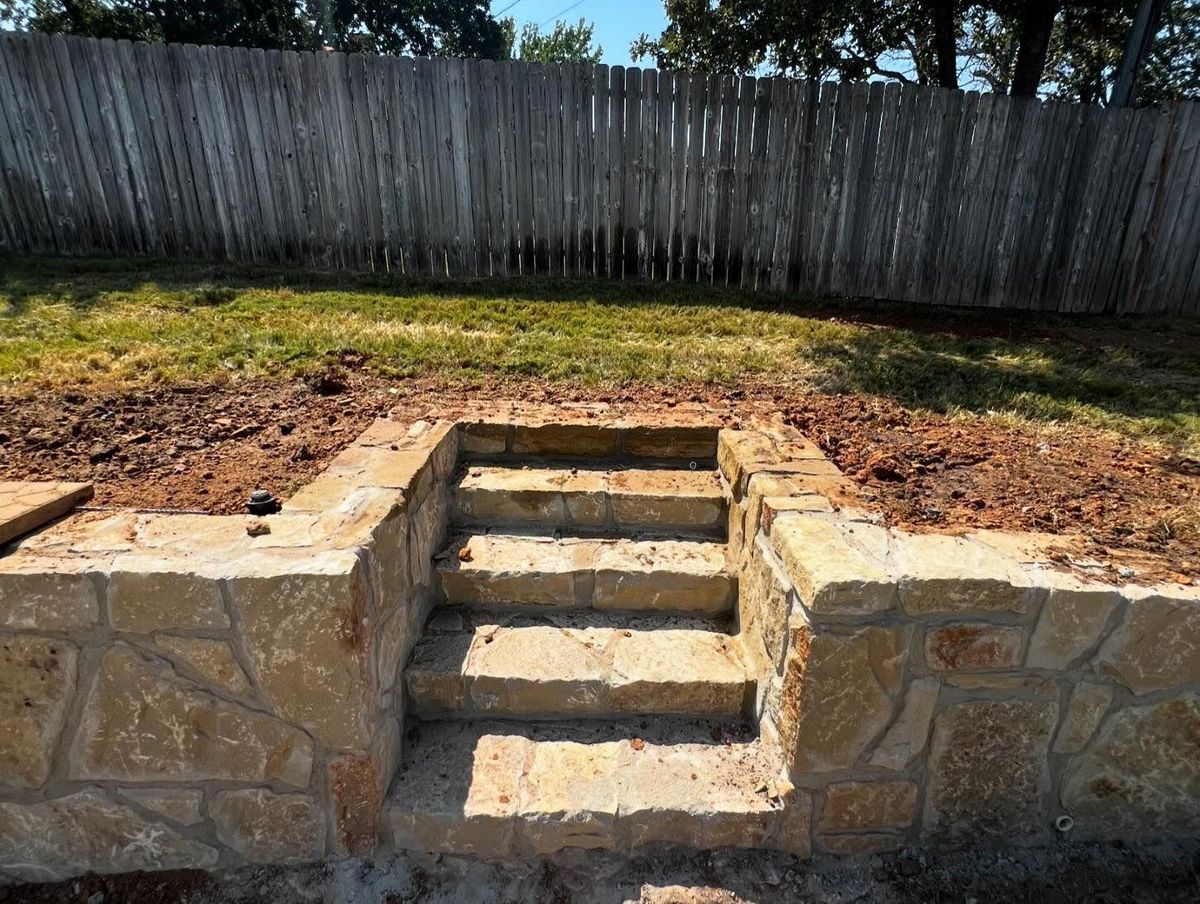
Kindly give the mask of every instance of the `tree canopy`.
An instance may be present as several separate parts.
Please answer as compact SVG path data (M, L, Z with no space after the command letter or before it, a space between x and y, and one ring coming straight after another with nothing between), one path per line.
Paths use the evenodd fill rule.
M269 49L314 49L328 46L338 50L401 54L462 56L499 59L507 57L509 46L502 25L491 15L489 0L406 0L402 2L377 2L373 0L159 0L0 0L0 15L22 28L98 37L259 47Z
M592 47L594 26L581 18L576 24L569 24L562 21L556 21L553 30L544 34L536 23L526 23L517 37L515 20L508 18L503 23L509 37L513 57L522 61L545 63L563 63L572 62L594 64L599 63L603 50L602 46Z
M656 39L643 34L630 48L634 59L651 55L660 67L743 73L757 71L809 78L853 80L880 77L909 82L1106 103L1139 0L985 0L805 0L665 0L669 25ZM1168 0L1161 26L1139 82L1138 103L1153 104L1171 98L1200 98L1200 0Z

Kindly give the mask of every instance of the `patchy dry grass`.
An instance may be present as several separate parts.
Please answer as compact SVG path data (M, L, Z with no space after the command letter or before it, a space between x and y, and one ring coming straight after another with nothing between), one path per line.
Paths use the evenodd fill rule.
M143 260L29 260L0 257L0 382L16 389L91 383L110 385L209 377L218 374L294 375L348 352L365 357L367 368L386 376L437 374L450 381L512 375L591 385L773 382L788 387L881 394L912 408L1010 417L1026 421L1088 424L1194 451L1200 443L1200 324L1142 319L1052 317L849 303L812 303L717 288L632 282L531 280L415 282L377 275L329 274L286 268L175 264Z

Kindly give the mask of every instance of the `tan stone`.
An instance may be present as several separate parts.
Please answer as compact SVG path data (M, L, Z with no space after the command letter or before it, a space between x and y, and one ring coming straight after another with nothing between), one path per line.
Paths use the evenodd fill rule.
M813 806L811 794L799 789L791 789L782 798L782 809L778 817L778 822L775 834L771 841L772 847L789 853L798 858L804 859L812 856L812 815Z
M726 506L718 479L712 472L661 469L655 470L628 469L614 472L610 480L612 509L617 524L624 527L651 527L699 530L709 530L719 527L725 518Z
M430 492L411 515L407 544L409 560L409 582L414 587L432 586L434 582L434 564L432 560L444 540L449 519L449 503L447 491L440 485Z
M325 824L320 810L310 796L299 794L277 794L262 788L221 792L216 795L209 808L218 836L221 841L253 863L282 865L316 861L323 857L325 849Z
M841 856L850 856L881 853L894 850L905 842L899 834L869 832L860 834L818 834L817 839L818 848L824 853Z
M760 540L739 586L740 627L744 636L755 638L761 646L752 648L757 656L760 648L766 665L773 671L782 666L790 607L789 595L791 587L786 577L774 562L774 555L767 544Z
M100 611L96 591L89 572L94 569L90 562L79 562L53 557L11 555L0 559L0 628L60 631L92 627L100 621Z
M611 710L609 670L604 655L604 647L611 634L595 629L571 630L539 626L515 629L487 626L477 630L467 669L470 681L469 696L473 707L479 711L515 715L530 715L604 713Z
M592 491L603 492L607 480L601 472L584 472L582 476L560 477L560 473L546 470L496 467L471 467L455 487L455 502L462 520L472 523L498 523L531 522L553 526L561 526L567 523L564 480L571 484L570 491L584 491L583 483L596 483Z
M1050 589L1029 644L1025 665L1034 668L1064 670L1095 646L1108 623L1112 613L1121 600L1120 592L1106 585L1085 583L1070 575L1056 572L1048 572L1038 580L1050 584Z
M1114 694L1112 686L1085 681L1079 683L1072 691L1066 712L1052 748L1055 753L1076 753L1083 749L1095 733L1112 702Z
M612 743L592 744L547 741L533 745L533 756L527 763L523 778L517 817L518 836L539 856L569 848L613 849L618 805L618 746Z
M736 590L735 583L728 571L723 544L674 541L625 541L618 543L598 543L594 554L595 574L593 605L599 609L653 610L713 614L726 611L732 606Z
M717 428L711 425L669 425L655 426L645 425L624 427L621 431L622 450L625 454L640 457L670 459L713 459L717 454Z
M251 689L243 670L237 662L232 650L227 642L216 640L162 635L155 638L156 645L172 657L189 666L206 679L236 695L243 695Z
M1116 832L1140 836L1193 835L1200 830L1200 695L1190 693L1147 705L1126 707L1109 718L1086 751L1072 761L1064 778L1063 801L1082 833L1090 837L1111 837Z
M5 872L27 881L38 882L56 881L89 872L118 873L140 870L210 869L217 865L218 852L209 846L185 838L163 823L146 819L132 809L111 802L99 790L87 789L72 795L37 803L0 802L0 862Z
M359 558L349 551L329 551L294 560L273 559L228 581L234 604L240 616L246 650L259 687L283 716L305 726L318 738L336 749L364 748L371 734L365 718L371 694L371 664L367 657L366 612L366 583Z
M65 514L93 496L93 486L89 483L10 481L0 481L0 546Z
M741 659L736 639L719 633L690 630L656 629L644 631L619 632L612 645L611 705L614 712L633 713L711 715L735 715L740 713L752 687Z
M963 702L950 706L936 718L929 759L924 826L925 835L937 840L968 841L974 844L1005 843L1045 834L1049 816L1043 812L1041 802L1050 785L1047 757L1048 746L1057 718L1058 703L1049 701L1004 700Z
M300 787L307 786L312 762L312 744L304 734L277 720L219 700L155 668L128 649L117 646L106 653L84 709L72 749L70 775L75 779L106 779L143 782L218 779L238 781L277 781Z
M903 828L911 824L916 814L918 788L914 782L907 781L861 782L851 781L828 786L825 790L822 813L818 828L824 831L863 830Z
M899 579L900 605L908 615L920 616L944 613L962 613L1029 612L1036 598L1032 580L1019 563L978 540L935 534L911 534L895 532L892 539L892 552Z
M1020 628L968 623L957 623L942 626L927 632L925 640L925 657L928 668L935 671L1006 669L1018 666L1025 632Z
M1115 677L1137 695L1181 685L1200 683L1200 600L1176 599L1156 594L1131 599L1124 620L1103 645L1097 657L1100 670Z
M0 636L0 740L0 786L30 788L42 787L49 776L53 757L61 734L68 704L76 685L77 648L66 641L22 635Z
M429 636L417 642L410 661L404 671L403 675L413 713L417 715L430 716L455 712L468 708L466 695L469 655L474 637L470 632L444 636Z
M140 633L174 629L226 629L230 623L219 588L219 572L177 557L129 553L117 557L109 582L109 613L113 627L118 630Z
M510 604L564 606L574 606L576 602L575 587L576 575L590 570L595 544L590 542L558 543L549 538L515 537L500 535L475 535L459 541L462 545L455 553L437 564L443 598L451 603ZM467 549L465 561L458 553Z
M746 767L747 752L744 748L715 745L678 745L635 750L625 744L620 769L619 833L622 847L636 848L652 842L665 842L702 849L767 846L780 824L780 804L757 790L768 785L767 775ZM805 841L798 823L804 822L803 801L792 814L791 835L777 844L802 849Z
M881 565L853 547L833 523L823 518L798 514L786 514L776 518L771 525L771 542L803 603L816 614L865 614L888 610L896 605L896 585Z
M433 482L433 470L429 449L415 449L393 450L385 448L361 446L350 446L336 456L323 476L348 479L354 486L392 489L401 492L406 502L417 503L426 495Z
M586 457L609 457L615 455L617 431L611 427L597 424L573 423L524 424L518 423L515 427L511 451L520 454L577 456Z
M905 696L902 711L871 755L869 761L871 765L895 771L903 770L926 746L933 714L939 694L939 684L935 678L917 678L912 681Z
M512 851L517 812L520 802L522 777L532 744L523 737L487 735L475 739L462 737L470 730L465 724L435 727L421 752L427 755L421 763L438 763L438 769L409 768L400 773L386 815L393 843L397 849L459 854L491 859L505 856Z
M201 822L204 818L200 810L203 794L199 789L123 788L119 790L122 796L155 813L183 826L190 826Z
M781 740L792 774L831 771L851 767L890 719L901 684L901 669L907 644L906 634L902 629L870 628L846 634L814 633L810 627L800 624L792 628L782 690L780 726Z
M487 455L494 454L500 454L506 451L510 425L506 423L461 423L459 427L461 450L466 453Z

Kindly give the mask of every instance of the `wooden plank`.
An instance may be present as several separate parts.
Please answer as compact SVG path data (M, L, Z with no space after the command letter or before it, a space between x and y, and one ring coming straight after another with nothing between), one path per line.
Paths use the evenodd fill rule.
M532 214L534 238L533 273L550 273L551 227L550 202L548 133L549 129L549 114L547 109L546 68L543 64L531 64L528 69L529 78L530 144L529 152L532 169Z
M316 149L318 130L311 119L315 98L309 103L306 89L312 84L314 65L312 53L286 53L279 58L284 95L282 99L286 106L281 122L290 124L290 129L280 129L284 147L294 146L299 194L306 224L304 250L307 261L315 265L326 260L329 250L325 234L330 220L324 216Z
M609 157L610 75L607 65L597 65L593 73L593 252L593 272L598 276L610 276L609 261L609 227L610 215L609 182L610 178Z
M286 214L279 210L279 198L282 193L278 183L279 171L273 164L275 155L269 148L268 133L261 116L258 96L261 92L253 77L253 50L238 48L232 51L229 60L234 76L231 87L235 89L240 107L245 149L249 152L243 159L251 162L253 181L252 190L256 193L258 214L256 230L261 242L261 253L264 259L285 260L279 222Z
M504 233L503 204L503 172L505 159L501 152L497 108L497 94L498 80L495 61L485 60L469 71L475 78L472 88L473 110L470 124L479 136L480 150L472 155L481 158L478 173L481 183L472 193L473 200L478 200L483 220L486 224L486 235L481 243L487 248L486 273L493 276L507 275L507 243Z
M264 259L263 244L263 224L265 219L258 193L258 177L251 162L252 153L244 119L237 77L238 66L234 56L242 52L240 48L218 47L213 49L212 58L214 83L220 99L215 111L220 133L224 142L224 153L228 155L233 182L236 186L237 205L244 242L241 259L258 261Z
M832 126L829 143L829 153L824 182L825 188L824 198L819 202L824 216L821 232L821 241L818 259L820 268L816 284L819 294L837 293L839 289L836 272L838 261L838 229L841 218L841 199L845 186L848 144L853 108L851 84L835 85L830 97L832 105Z
M1136 310L1144 285L1147 256L1152 245L1157 218L1153 213L1158 209L1163 189L1162 178L1165 173L1168 139L1171 133L1171 115L1151 114L1152 136L1145 164L1141 172L1128 218L1121 254L1121 263L1118 275L1116 310L1123 312Z
M562 179L563 167L562 157L563 153L563 107L561 75L561 64L553 64L545 67L543 84L546 100L546 125L548 224L548 249L549 271L552 275L562 276L564 272L565 245L564 240L564 187Z
M792 260L794 233L800 215L799 198L802 190L800 182L809 145L805 141L809 125L810 87L807 82L787 80L787 103L778 199L779 203L774 215L776 224L770 263L768 287L775 292L785 292L793 275Z
M613 278L620 278L623 271L623 244L624 226L623 187L625 92L625 71L623 66L612 66L609 70L608 162L609 171L608 184L608 275Z
M1200 218L1197 214L1195 203L1183 203L1174 231L1178 252L1172 263L1168 281L1162 285L1166 303L1164 310L1176 315L1195 314L1200 306L1200 298L1188 289L1194 282L1195 267L1194 262L1200 255ZM1189 149L1191 160L1190 173L1180 182L1177 192L1194 197L1200 182L1200 104L1186 103L1182 105L1187 124L1182 133L1179 174L1183 177L1184 149Z
M1082 157L1079 142L1086 139L1085 120L1089 107L1072 105L1063 123L1063 140L1056 167L1057 177L1050 192L1041 200L1039 215L1046 221L1043 249L1038 259L1031 294L1031 307L1042 309L1056 309L1059 302L1056 270L1059 266L1060 249L1071 234L1071 225L1068 219L1069 192L1078 180L1078 170Z
M699 74L690 74L688 101L688 129L686 165L686 187L684 205L681 212L683 264L682 277L685 281L699 281L699 249L701 238L702 207L704 183L703 149L706 120L707 78Z
M701 157L702 176L698 231L698 280L710 285L714 278L713 258L715 249L716 195L717 172L719 161L721 76L713 74L705 80L703 136L704 144Z
M524 275L534 274L535 252L535 231L533 217L532 125L530 121L531 85L532 79L529 67L513 63L508 66L512 79L512 108L515 129L516 195L520 242L520 272Z
M481 80L479 60L466 60L463 65L466 139L463 151L466 157L469 192L469 216L473 238L473 251L472 272L478 276L491 276L491 224L487 207L489 181L485 172L485 162L495 161L494 134L494 124L488 112Z
M842 180L834 207L838 214L830 268L829 292L840 295L856 295L859 287L858 268L862 265L855 239L855 221L864 161L867 155L867 111L871 86L861 82L849 86L849 104Z
M656 172L658 92L657 72L651 68L641 72L640 99L640 111L638 193L637 246L637 273L641 279L650 279L653 273L653 227L656 186Z
M934 102L940 113L940 122L936 122L937 130L936 153L928 186L928 193L922 200L924 210L920 231L920 258L913 274L912 293L914 299L926 304L934 303L942 251L947 241L945 227L946 213L954 196L951 189L959 147L958 140L964 100L963 92L938 89Z
M41 203L40 193L36 194L28 176L29 171L23 161L24 136L16 114L16 102L9 79L7 67L15 36L0 30L0 201L4 202L0 210L0 219L4 224L3 234L6 247L23 252L36 250L41 240L35 206Z
M513 63L498 64L497 101L498 134L503 166L503 184L502 189L504 228L504 239L507 251L506 272L512 274L520 273L520 225L518 213L518 168L524 168L525 160L519 156L517 148L517 133L514 117Z
M1187 208L1194 206L1194 196L1200 177L1194 174L1200 163L1200 127L1196 124L1200 116L1200 104L1181 104L1176 112L1171 156L1167 170L1158 241L1150 260L1149 278L1145 288L1150 304L1157 310L1172 312L1179 310L1180 306L1169 294L1172 273L1179 264L1179 258L1189 244L1185 228L1188 221L1184 213Z
M623 279L637 276L637 230L639 206L638 193L641 143L640 116L641 73L639 68L630 67L625 70L624 110L622 121L622 137L621 246L622 252L620 273Z
M575 84L578 125L576 140L577 159L576 186L578 197L575 232L578 252L576 270L577 276L594 276L594 234L593 230L594 210L594 140L593 133L594 74L592 66L578 65L573 72Z
M669 257L671 222L672 137L673 132L672 109L675 86L673 74L669 72L657 72L656 76L654 148L654 168L651 235L651 271L653 279L664 280L669 278Z
M670 241L668 247L668 280L681 280L684 275L684 261L683 246L685 230L683 218L686 205L687 149L689 129L691 78L687 73L675 72L673 76L674 92L672 107L671 192L669 218Z
M432 258L429 240L426 179L421 128L419 121L420 97L416 82L416 63L411 59L387 58L384 85L391 97L389 127L395 162L393 181L399 223L403 236L404 271L406 275L430 275L432 271Z
M360 53L345 56L345 78L348 103L347 127L354 137L355 153L348 153L347 166L350 178L357 188L356 196L360 201L357 217L364 227L362 251L371 270L388 270L390 255L388 248L391 233L384 227L385 209L390 205L379 183L379 162L376 157L387 152L377 148L381 130L377 121L372 115L368 84L367 61Z
M771 112L771 96L774 80L761 78L754 83L753 122L751 145L743 247L741 257L742 270L740 284L742 289L753 289L755 285L757 262L759 251L759 228L761 217Z
M402 272L403 237L397 212L396 152L393 148L388 109L395 99L395 93L385 87L383 79L388 67L388 58L358 56L359 63L351 62L351 72L361 80L360 92L356 99L356 122L360 130L359 140L360 152L369 142L370 152L368 159L372 167L370 182L363 178L368 192L377 196L378 212L376 243L382 269L388 272Z
M453 200L443 194L443 182L441 172L446 155L443 111L437 104L437 83L441 77L437 61L427 58L418 58L415 63L414 84L418 96L417 115L413 122L419 124L420 151L409 159L420 159L424 202L423 209L429 252L428 274L436 276L445 276L447 272L447 255L450 242L448 235L450 227L446 215Z

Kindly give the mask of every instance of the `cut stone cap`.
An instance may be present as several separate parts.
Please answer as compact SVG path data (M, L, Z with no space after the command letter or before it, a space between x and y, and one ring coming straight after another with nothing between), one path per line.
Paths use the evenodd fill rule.
M88 483L17 481L0 481L0 545L32 531L52 520L65 514L93 496L93 485Z
M907 532L853 519L845 515L787 511L776 514L769 524L770 541L804 605L813 614L827 616L866 616L897 608L910 617L936 617L954 614L1023 617L1035 610L1049 593L1056 591L1116 593L1130 601L1153 594L1200 606L1200 588L1163 584L1149 590L1136 585L1117 587L1084 569L1065 570L1050 558L1047 538L1033 535L984 531L956 535Z

